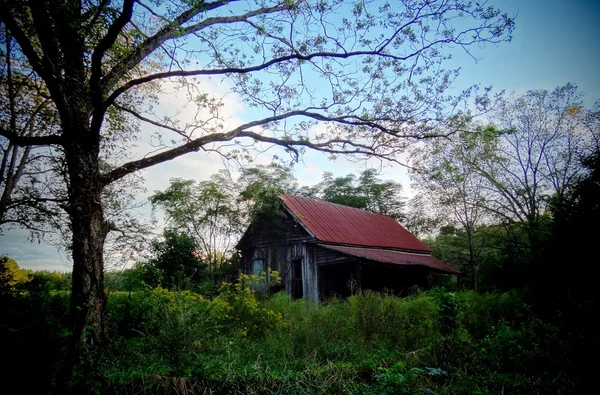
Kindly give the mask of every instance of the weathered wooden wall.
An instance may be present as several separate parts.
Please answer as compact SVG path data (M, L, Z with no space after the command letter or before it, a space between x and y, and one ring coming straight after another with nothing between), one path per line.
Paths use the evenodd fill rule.
M316 263L316 255L313 237L300 226L290 215L275 229L254 229L246 234L240 243L243 255L242 271L249 274L253 273L253 261L260 259L264 260L263 272L270 268L279 272L282 279L282 284L287 292L291 294L293 277L291 262L296 259L302 259L302 288L304 297L312 301L318 301L318 275Z
M282 283L286 291L291 292L293 284L293 277L292 262L297 259L302 259L302 277L303 293L304 297L311 301L318 301L318 273L317 269L314 245L306 243L298 243L294 244L271 246L259 246L251 248L245 255L245 266L244 271L249 274L252 273L253 263L256 260L264 260L263 272L268 269L277 270L282 278Z

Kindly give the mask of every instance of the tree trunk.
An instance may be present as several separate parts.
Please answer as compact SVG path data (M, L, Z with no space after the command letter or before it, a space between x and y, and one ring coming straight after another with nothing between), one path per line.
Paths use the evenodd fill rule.
M105 301L104 280L103 249L108 229L105 222L101 202L102 182L99 170L99 153L97 140L87 130L83 133L65 133L73 137L65 146L69 177L69 213L72 229L72 248L73 266L71 304L71 309L74 326L72 344L65 362L64 375L65 384L70 381L75 364L80 363L87 373L93 373L90 369L101 351L104 340L104 305ZM91 354L85 355L88 350Z

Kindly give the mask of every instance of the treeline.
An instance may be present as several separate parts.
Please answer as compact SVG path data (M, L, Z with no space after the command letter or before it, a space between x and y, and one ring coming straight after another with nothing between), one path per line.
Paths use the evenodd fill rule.
M162 238L154 241L148 258L119 276L111 274L108 286L123 290L139 289L141 285L214 292L220 281L232 281L238 270L239 261L234 246L251 221L266 215L277 217L281 210L278 195L287 193L322 199L392 216L427 242L437 257L460 269L463 273L458 284L443 277L431 278L431 284L453 289L505 292L513 288L528 289L535 297L551 306L557 303L556 298L581 294L581 300L594 297L585 293L594 288L588 282L591 277L583 275L593 260L590 254L597 232L593 231L598 218L597 208L600 107L586 110L581 101L582 95L576 86L569 84L551 91L531 91L523 95L500 99L485 121L473 121L447 138L426 140L412 149L410 173L416 193L411 199L406 199L398 182L382 179L374 168L336 178L326 171L320 183L310 186L300 186L291 169L275 164L244 168L238 176L222 170L203 183L173 178L167 190L155 192L150 199L155 208L164 212L168 227Z
M337 177L325 171L321 182L311 186L300 186L290 168L275 164L243 168L239 176L223 170L206 181L172 179L167 190L155 192L150 199L155 208L164 212L168 228L162 239L155 242L152 249L155 257L172 250L188 251L185 259L191 262L194 249L199 260L206 264L206 270L194 269L197 276L203 273L216 284L236 273L235 245L252 220L262 216L280 214L279 194L285 193L317 198L392 216L427 242L436 256L462 270L459 288L489 291L535 286L549 283L549 271L564 271L556 266L557 248L571 252L578 239L587 240L588 233L580 231L593 223L575 223L571 217L577 212L595 209L586 200L593 199L599 140L600 106L587 110L582 103L582 95L576 86L569 84L551 91L540 90L500 99L483 121L456 122L462 127L451 132L449 138L432 138L415 145L410 156L410 174L416 194L410 199L404 198L401 183L380 178L376 169L368 168L360 173ZM150 258L147 267L162 267L164 272L155 276L172 277L165 264ZM450 288L456 285L438 279L433 282ZM591 212L578 221L592 220L596 214ZM569 253L575 258L585 247ZM569 257L566 262L577 262Z
M46 271L48 270L37 271L20 268L16 261L8 257L0 257L0 292L8 292L13 289L20 288L28 290L41 288L56 291L68 291L71 287L71 274L66 272Z
M553 288L575 290L581 288L575 280L590 263L587 252L592 244L589 231L598 217L597 209L592 202L596 200L600 128L600 102L591 110L582 105L582 94L575 85L568 84L551 91L539 90L502 99L489 114L486 122L471 121L468 128L457 130L450 139L432 139L412 151L413 168L411 173L418 196L419 207L431 223L441 226L441 232L431 239L431 245L438 256L465 272L465 286L474 289L509 289L515 287L542 287L551 283Z
M155 191L150 200L156 210L161 210L165 217L166 227L161 237L152 241L144 259L135 264L133 268L107 273L107 289L137 290L147 287L161 286L170 289L185 289L213 293L222 281L230 281L238 275L240 258L235 249L236 243L253 220L278 221L283 214L279 197L283 193L307 196L377 212L401 220L405 217L405 200L401 194L402 188L398 182L380 179L374 169L366 169L357 177L352 174L342 177L333 177L332 173L325 172L321 182L312 186L300 186L291 169L277 164L271 164L244 168L237 177L226 171L220 171L206 181L198 182L191 180L171 179L168 188L163 191Z

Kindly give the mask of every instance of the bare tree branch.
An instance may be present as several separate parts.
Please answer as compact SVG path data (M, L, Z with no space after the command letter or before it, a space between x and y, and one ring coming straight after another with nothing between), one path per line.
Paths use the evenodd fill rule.
M90 86L92 90L95 90L97 84L100 79L100 75L102 70L102 59L106 51L114 44L122 30L130 20L133 12L134 0L124 0L122 10L122 12L109 28L106 34L94 49L91 58L91 69Z
M107 108L122 94L133 87L156 80L177 77L236 74L245 74L263 70L275 65L293 60L304 61L309 61L318 58L324 58L347 59L353 57L376 55L386 58L403 61L411 58L417 56L417 52L406 56L400 56L372 51L356 51L352 52L334 53L336 52L320 52L303 55L297 53L272 59L268 61L258 65L247 67L229 67L221 69L181 70L158 73L135 79L129 81L115 90L104 103ZM446 40L440 40L444 42L451 42Z
M101 79L100 84L105 92L109 90L129 71L138 64L167 40L175 38L183 25L200 13L216 9L231 2L230 0L219 0L209 3L199 1L175 18L158 32L154 35L150 37L132 51L130 55L118 63L106 76Z
M50 70L46 70L46 65L44 65L42 60L39 56L28 37L19 25L15 18L13 16L13 11L6 7L6 1L0 1L0 18L6 25L9 29L12 35L18 42L21 49L27 58L33 69L41 77L48 82L53 79Z
M57 145L61 145L65 139L59 135L33 136L22 136L11 132L5 129L0 127L0 136L4 137L10 141L14 144L20 146L36 146Z

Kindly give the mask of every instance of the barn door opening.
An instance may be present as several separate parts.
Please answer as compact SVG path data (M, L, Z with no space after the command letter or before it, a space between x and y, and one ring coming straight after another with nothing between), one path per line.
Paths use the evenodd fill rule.
M264 273L266 272L265 265L265 260L263 259L255 259L254 261L253 259L252 270L252 274L258 277L259 277ZM265 285L266 285L264 281L259 281L261 282L255 283L252 286L253 289L263 292L266 290Z
M258 276L262 275L260 274L265 271L264 264L264 260L262 259L256 259L254 260L253 261L252 270L252 274Z
M303 298L303 289L302 266L302 259L293 259L291 263L292 265L292 298Z

